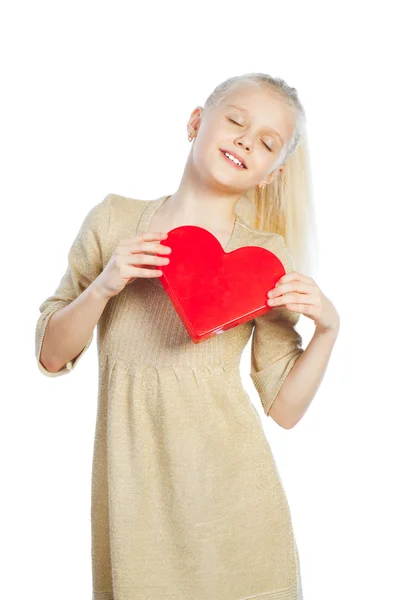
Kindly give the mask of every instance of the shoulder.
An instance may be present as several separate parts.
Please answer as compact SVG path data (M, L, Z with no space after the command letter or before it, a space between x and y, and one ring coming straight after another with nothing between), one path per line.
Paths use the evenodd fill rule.
M75 238L70 253L70 257L75 252L81 253L90 249L94 250L104 256L109 258L112 253L114 248L122 238L129 237L135 235L136 229L142 213L148 201L125 197L114 193L110 193L105 196L103 200L92 206L86 214Z
M122 239L130 238L136 235L137 229L141 218L144 211L149 204L150 200L129 197L114 193L110 193L108 202L110 207L109 218L109 223L107 241L107 247L105 252L106 258L110 257Z
M242 219L238 216L238 225L241 229L241 237L247 240L246 241L247 245L253 245L260 246L266 249L270 250L282 248L285 244L284 237L278 233L262 231L251 227Z
M294 271L294 261L292 256L289 251L283 236L277 233L259 230L251 227L241 219L238 218L239 225L242 230L242 237L245 241L245 245L259 246L275 254L280 260L284 266L286 272Z
M109 194L110 200L111 216L116 218L120 217L122 218L127 217L133 218L140 215L146 206L148 202L147 200L129 197L114 193Z
M84 231L90 230L99 232L104 238L104 234L108 234L114 227L124 223L133 223L138 220L147 203L147 201L127 197L113 193L108 193L103 200L92 206L84 218L82 225Z
M149 203L149 201L147 200L129 197L113 193L110 196L110 216L109 231L111 238L120 239L124 237L130 237L135 235L136 231L142 215Z

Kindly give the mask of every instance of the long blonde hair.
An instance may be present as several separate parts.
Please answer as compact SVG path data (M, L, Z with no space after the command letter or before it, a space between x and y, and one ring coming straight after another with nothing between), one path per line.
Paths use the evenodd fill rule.
M219 84L208 97L204 105L204 111L214 109L228 93L240 86L251 84L267 88L277 93L294 113L296 126L291 140L275 169L284 164L283 171L278 173L270 183L260 190L258 185L243 194L236 205L235 212L251 227L262 231L277 233L284 237L286 245L294 260L296 270L310 276L317 267L318 261L316 224L311 185L311 173L306 131L306 120L305 111L298 97L296 88L290 87L284 80L262 73L250 73L230 78Z

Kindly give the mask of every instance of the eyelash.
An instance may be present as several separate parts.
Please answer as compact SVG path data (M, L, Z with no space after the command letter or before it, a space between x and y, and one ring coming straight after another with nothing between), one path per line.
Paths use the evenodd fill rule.
M228 119L229 121L239 126L241 126L240 124L229 118ZM268 146L264 143L266 142L262 142L265 147L271 152L272 152L272 149Z

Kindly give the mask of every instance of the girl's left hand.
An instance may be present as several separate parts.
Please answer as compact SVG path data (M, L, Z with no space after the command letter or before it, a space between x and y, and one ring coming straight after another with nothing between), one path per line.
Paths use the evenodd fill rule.
M274 307L285 305L287 309L300 313L314 320L317 330L323 332L338 332L340 321L340 317L333 304L322 292L314 280L307 276L296 271L293 271L284 275L277 283L274 289L268 291L268 305Z

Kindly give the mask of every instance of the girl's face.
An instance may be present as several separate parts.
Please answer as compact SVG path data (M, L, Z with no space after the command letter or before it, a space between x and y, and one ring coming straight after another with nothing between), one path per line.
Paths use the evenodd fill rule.
M261 183L269 184L279 170L279 161L291 139L295 125L293 114L283 101L271 91L250 85L233 91L221 101L219 105L206 114L200 106L193 111L187 129L194 131L194 139L192 149L192 158L195 168L201 173L231 191L242 193ZM245 163L246 168L239 168L223 155L222 151L233 152Z

